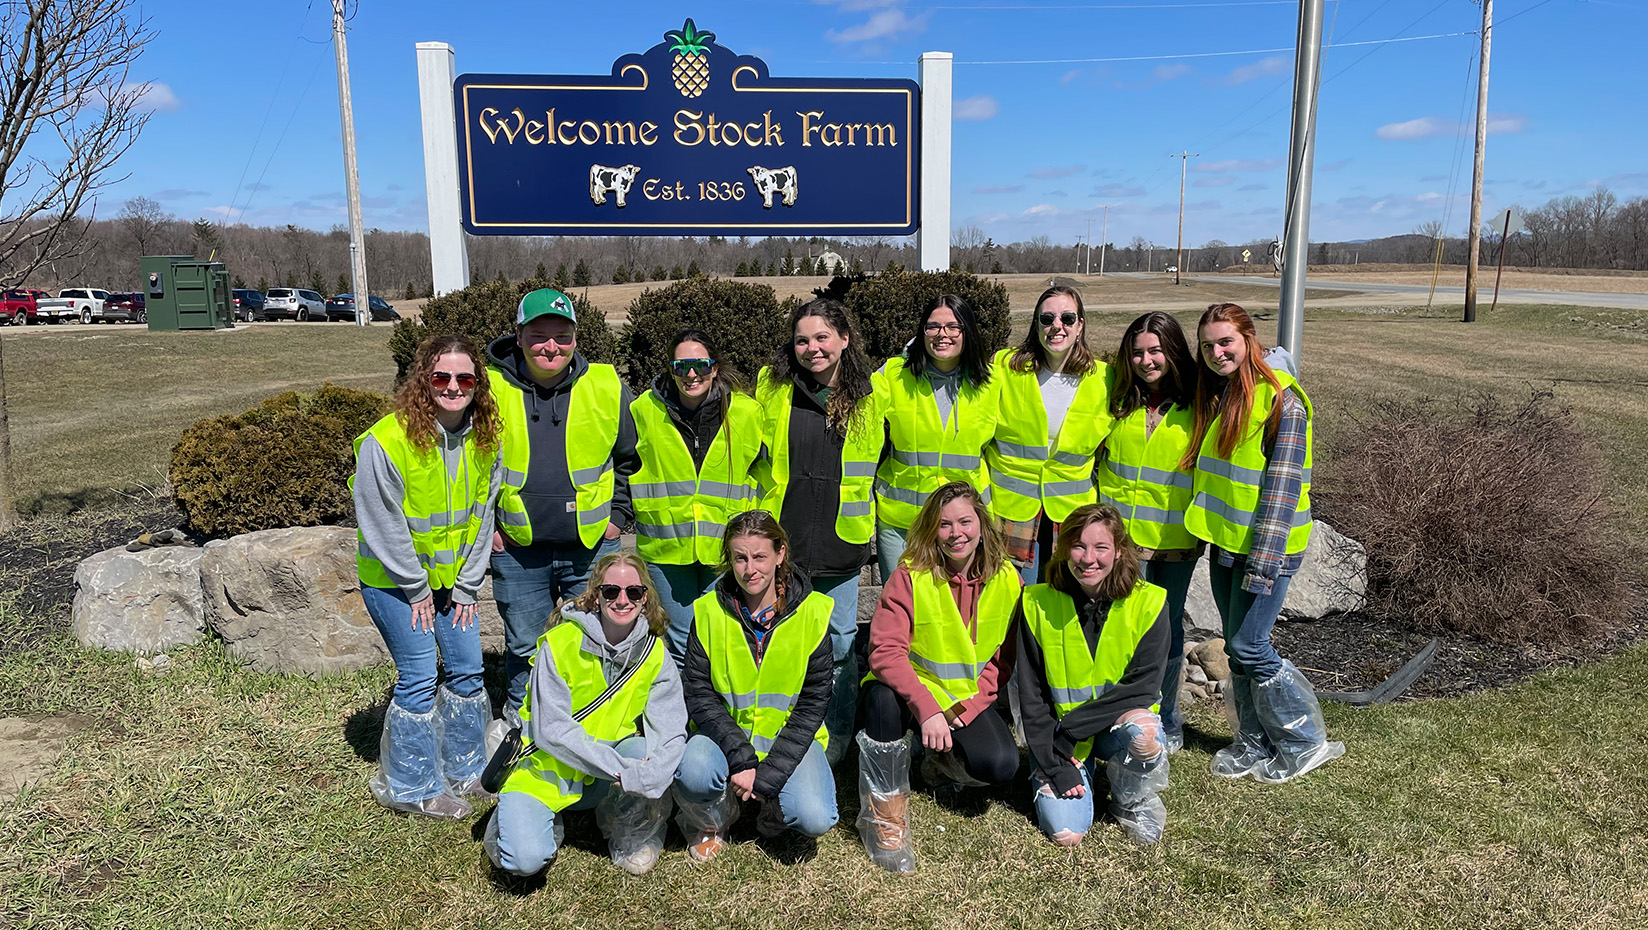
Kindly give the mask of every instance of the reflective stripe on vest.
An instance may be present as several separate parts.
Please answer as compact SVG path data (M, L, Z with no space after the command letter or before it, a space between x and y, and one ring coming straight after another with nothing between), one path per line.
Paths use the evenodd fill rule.
M840 502L834 526L835 533L843 542L860 545L870 542L875 528L874 477L884 438L882 426L885 407L884 384L872 381L872 394L860 400L841 452L842 477L839 486ZM762 439L769 456L762 485L763 498L761 506L782 520L782 507L791 475L789 429L793 406L794 384L787 380L775 384L771 367L762 369L757 382L757 401L762 409Z
M1028 521L1044 508L1052 522L1061 522L1078 507L1096 500L1093 478L1094 455L1112 427L1109 406L1109 365L1096 361L1094 370L1081 379L1056 441L1049 436L1049 422L1037 373L1013 370L1011 364L1016 348L998 351L993 366L994 378L1000 380L1000 411L994 442L985 448L993 491L991 510L996 516L1015 521Z
M875 484L877 515L882 522L907 530L930 494L950 481L963 480L973 485L988 502L992 498L988 471L981 452L996 432L999 376L980 389L963 383L946 423L941 423L930 379L908 374L902 358L889 359L872 379L886 398L885 414L893 452L878 468Z
M356 459L367 436L375 438L402 480L405 489L401 504L413 544L432 589L452 589L463 563L476 542L488 502L492 465L498 453L484 455L477 451L473 429L465 435L462 456L463 468L456 474L450 473L441 450L437 446L424 453L413 447L395 414L388 414L353 441ZM387 590L398 587L357 530L357 570L362 584ZM355 478L351 476L347 484L353 491Z
M1184 527L1191 535L1240 556L1251 552L1254 519L1267 460L1264 448L1264 428L1273 404L1279 401L1276 389L1263 379L1256 385L1246 433L1226 460L1218 456L1217 440L1222 414L1211 421L1199 451L1191 501L1185 513ZM1310 493L1313 452L1313 424L1307 420L1303 481L1285 551L1290 555L1302 552L1308 543L1312 525ZM1288 373L1278 370L1274 372L1283 390L1292 389L1305 407L1307 418L1314 418L1309 397Z
M1184 527L1185 512L1192 500L1194 476L1177 468L1190 444L1194 416L1190 408L1171 406L1147 437L1146 433L1148 410L1142 406L1114 424L1097 472L1099 498L1118 509L1135 544L1154 550L1193 549L1198 542Z
M771 629L761 665L756 665L740 621L721 606L718 593L712 590L693 603L693 631L709 659L711 682L737 724L746 734L760 759L764 759L786 723L805 683L810 658L828 634L833 600L815 590L792 613ZM828 748L828 731L821 722L813 738Z
M1042 583L1025 588L1022 605L1027 629L1042 650L1044 677L1053 696L1055 717L1060 718L1088 701L1095 700L1116 686L1125 673L1141 641L1159 616L1166 601L1166 589L1141 580L1127 597L1111 604L1094 649L1090 650L1072 598ZM1093 740L1079 742L1074 754L1079 761L1088 758ZM1151 710L1159 713L1159 695Z
M587 633L577 621L566 620L548 629L538 640L538 652L549 649L558 675L566 682L571 694L569 712L574 714L605 691L608 684L600 654L586 650ZM580 723L590 738L611 746L637 732L637 721L645 709L652 685L660 673L667 650L655 643L641 668L625 683L623 688ZM581 771L538 749L515 767L501 788L500 793L520 791L531 795L552 811L560 811L578 801L587 785L593 783L596 776ZM519 712L523 724L529 723L532 698L530 682L525 700Z
M592 363L572 386L568 417L564 424L566 463L575 494L580 542L591 550L600 543L608 525L615 482L612 455L620 424L622 388L613 366ZM489 366L488 383L503 422L503 478L497 506L496 521L500 530L518 545L528 545L534 540L530 520L520 496L529 471L530 449L525 392L513 385L496 365Z
M725 524L733 515L755 506L756 493L750 472L761 447L760 409L753 399L734 391L718 431L710 442L701 468L697 467L662 399L650 390L629 405L637 429L637 451L642 464L629 483L637 525L637 549L643 560L666 564L719 564Z
M919 679L944 710L977 694L979 676L1004 643L1021 588L1020 576L1011 564L1003 564L983 587L975 613L977 639L963 621L947 580L930 571L911 572L913 595L913 626L909 660Z

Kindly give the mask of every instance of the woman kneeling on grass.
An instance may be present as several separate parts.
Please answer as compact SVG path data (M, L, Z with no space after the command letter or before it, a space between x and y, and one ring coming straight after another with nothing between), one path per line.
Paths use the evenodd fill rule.
M359 526L357 563L362 597L395 662L398 679L383 722L378 772L369 782L373 794L385 807L438 818L462 818L472 811L464 796L485 794L478 783L486 762L484 735L492 710L482 682L482 653L475 619L476 597L486 569L490 536L501 475L499 460L501 421L487 389L485 368L474 345L458 335L425 340L416 353L411 373L397 393L394 410L355 440L356 473L349 481ZM437 689L437 657L446 663L445 685Z
M1016 679L1025 734L1038 770L1032 780L1038 825L1056 844L1074 847L1091 828L1095 812L1094 773L1099 765L1105 765L1111 798L1109 810L1128 835L1146 845L1161 840L1167 815L1158 794L1167 787L1168 758L1157 711L1170 634L1165 589L1140 579L1139 558L1117 510L1109 504L1089 504L1076 509L1060 527L1048 573L1048 582L1025 589L1017 618L1019 661Z
M1185 515L1185 529L1212 545L1210 575L1213 597L1221 614L1231 672L1226 705L1234 708L1236 734L1233 744L1214 755L1212 773L1227 778L1253 777L1262 782L1280 784L1344 754L1344 743L1328 741L1322 713L1312 687L1295 666L1280 657L1269 639L1293 576L1299 568L1311 530L1312 408L1307 395L1291 375L1268 367L1249 314L1237 304L1210 305L1198 324L1199 354L1208 371L1197 382L1191 443L1182 467L1195 466L1192 502Z
M600 558L586 592L562 607L540 638L521 716L523 735L537 747L507 776L484 843L496 867L521 876L536 874L553 859L564 837L563 811L595 808L598 825L611 844L612 861L633 875L648 872L661 853L669 805L666 793L683 754L686 720L678 673L660 641L668 622L642 560L623 551Z
M830 636L831 598L813 591L807 577L792 566L786 535L775 518L764 510L739 513L727 525L722 548L723 574L713 589L696 601L683 672L685 700L697 733L690 738L675 784L678 820L689 841L688 855L694 862L709 862L726 847L726 830L737 817L740 801L762 800L758 832L771 838L790 828L812 838L823 835L838 821L835 786L826 755L829 737L823 723L832 696L833 650Z
M871 622L869 668L862 695L859 832L873 861L892 872L914 870L908 815L910 746L905 731L916 727L926 751L921 773L929 785L979 786L1004 783L1015 775L1020 756L1006 722L994 709L999 689L1012 674L1014 649L1008 633L1021 588L1020 575L1007 560L1005 546L979 492L967 481L954 481L932 492L910 527L909 544L895 573L888 579Z

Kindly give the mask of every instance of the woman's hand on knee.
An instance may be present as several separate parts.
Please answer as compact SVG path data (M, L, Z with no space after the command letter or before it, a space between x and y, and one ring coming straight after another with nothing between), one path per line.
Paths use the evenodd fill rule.
M929 750L940 752L948 752L952 749L951 726L945 714L941 712L932 715L923 721L921 725L921 736L923 744Z

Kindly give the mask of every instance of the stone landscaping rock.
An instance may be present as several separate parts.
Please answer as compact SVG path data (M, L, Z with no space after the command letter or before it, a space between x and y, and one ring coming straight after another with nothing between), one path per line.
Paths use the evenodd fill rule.
M1358 609L1365 603L1367 584L1365 549L1360 543L1345 536L1324 522L1316 520L1301 568L1291 582L1283 608L1284 617L1301 619L1316 619Z
M489 572L477 594L477 616L483 652L501 654L505 651L504 631L503 622L492 593L492 578Z
M72 624L76 639L85 647L150 654L197 642L206 629L200 570L203 550L179 546L135 552L117 548L94 554L81 562L75 574L76 590L72 610Z
M1188 635L1221 635L1223 631L1221 618L1213 599L1209 577L1209 560L1204 556L1196 565L1187 593L1184 615L1184 625Z
M1230 670L1228 660L1224 653L1225 640L1218 638L1201 642L1189 657L1191 662L1200 667L1209 681L1221 681L1230 678Z
M1200 665L1193 662L1187 662L1185 665L1185 675L1187 680L1193 683L1200 684L1205 684L1209 679L1207 673Z
M313 675L352 670L390 661L390 656L361 599L355 563L356 533L346 527L305 527L255 532L208 544L200 563L200 582L204 592L207 621L224 640L229 652L259 671L296 672Z

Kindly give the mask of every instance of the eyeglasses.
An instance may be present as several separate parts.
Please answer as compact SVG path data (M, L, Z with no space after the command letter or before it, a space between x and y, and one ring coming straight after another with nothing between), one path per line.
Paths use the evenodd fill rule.
M1050 312L1044 312L1039 315L1038 319L1041 326L1045 328L1052 325L1056 318L1060 322L1067 327L1073 326L1078 320L1078 314L1069 311L1056 315Z
M603 584L598 586L599 595L606 601L615 601L621 592L625 594L629 601L638 603L644 601L648 590L642 585L631 585L621 586L613 584Z
M435 371L430 373L429 380L431 385L438 390L445 390L455 381L460 390L467 391L474 390L478 382L477 376L472 373L454 373Z
M684 358L671 361L670 366L674 375L680 377L691 375L707 376L715 365L715 360L708 358Z
M957 322L943 323L929 322L924 325L924 332L929 335L937 335L941 333L945 335L960 335L962 332L961 324Z

